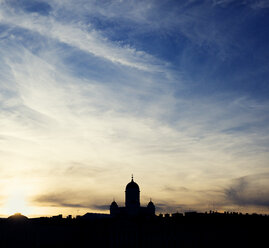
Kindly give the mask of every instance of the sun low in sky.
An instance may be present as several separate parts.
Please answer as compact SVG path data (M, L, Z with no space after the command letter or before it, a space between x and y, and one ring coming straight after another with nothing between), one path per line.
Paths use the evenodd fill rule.
M136 0L107 1L81 0L25 0L0 0L0 216L7 216L17 212L30 216L65 214L81 215L87 212L108 212L108 207L114 198L122 206L124 201L124 190L132 175L141 188L141 205L146 204L151 197L159 212L207 211L212 210L269 213L269 28L269 3L264 0L239 1L235 0L144 1Z

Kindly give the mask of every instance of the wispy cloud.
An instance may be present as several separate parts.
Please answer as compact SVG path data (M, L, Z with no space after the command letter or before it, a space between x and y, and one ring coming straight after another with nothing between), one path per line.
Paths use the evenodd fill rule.
M143 70L153 70L162 71L160 61L159 61L150 55L142 51L138 51L130 46L125 46L123 47L119 44L111 43L99 32L95 30L88 25L70 23L68 26L59 22L51 16L43 16L32 14L30 15L20 11L15 11L5 6L0 13L1 21L3 23L35 32L37 32L45 38L48 39L55 39L61 42L90 53L94 55L113 62Z
M150 197L156 200L157 206L163 209L205 209L210 205L222 207L230 204L241 205L242 198L239 186L235 185L226 191L232 178L239 178L245 175L268 172L268 101L253 98L243 93L218 91L213 94L202 94L205 85L191 81L191 77L184 76L189 68L181 65L187 61L188 50L194 43L202 45L213 43L225 50L233 40L228 34L223 38L217 27L207 28L208 23L213 27L206 3L200 5L193 2L177 6L171 13L160 7L162 2L108 2L105 9L100 2L79 1L75 6L73 1L49 1L40 9L33 6L12 5L2 0L0 14L1 27L0 72L0 164L1 176L5 178L28 178L17 184L35 185L35 190L30 194L35 203L75 208L103 209L114 196L123 203L123 191L131 173L134 173L142 189L142 200L146 203ZM174 33L176 27L189 42L178 58L179 64L171 66L169 61L150 53L150 49L125 41L113 40L109 32L116 32L98 26L93 20L98 14L113 23L117 19L134 29L134 35L145 33L152 28L152 32L164 35L160 30ZM159 12L168 14L164 21L157 16ZM201 80L206 82L208 69ZM248 189L244 185L243 196ZM179 9L183 13L177 18ZM225 192L230 200L224 199ZM208 68L215 67L208 62Z
M216 5L226 6L232 3L234 4L241 5L245 5L255 9L258 8L268 8L269 6L268 1L264 0L244 0L240 1L230 0L213 0L213 3Z
M262 137L266 140L264 129L259 130L259 126L250 133L248 128L253 128L253 123L259 123L259 108L263 113L267 106L260 105L245 99L238 99L227 106L226 101L220 102L216 99L199 100L190 102L183 99L174 99L172 95L163 96L159 99L154 92L150 94L152 98L147 100L143 110L137 114L131 103L121 99L117 93L102 85L64 75L64 71L54 69L54 64L50 64L25 49L24 53L14 52L20 54L20 63L10 59L8 63L13 81L13 90L16 94L12 97L7 98L12 110L2 110L2 119L6 121L1 123L6 146L1 148L5 153L10 152L24 162L18 167L18 162L8 162L12 165L8 168L21 171L30 170L34 167L40 169L36 176L44 175L50 178L50 185L57 187L59 175L65 175L67 180L80 178L81 186L77 186L79 191L89 187L95 188L96 193L101 193L100 185L110 178L111 182L107 187L107 199L112 195L117 195L119 199L123 197L120 193L125 182L124 178L114 189L110 188L118 179L117 173L119 169L126 174L135 169L141 176L152 173L154 164L155 176L145 182L145 187L154 182L165 185L167 178L174 174L172 182L181 181L181 185L192 186L190 198L195 196L195 189L200 188L199 183L207 181L206 187L211 188L211 184L223 178L242 174L242 169L246 174L252 167L257 154L261 155L260 170L266 166L261 158L267 154L260 142ZM237 133L226 131L246 124L250 127ZM180 193L178 197L179 205L181 200L188 201L187 194ZM174 114L173 120L162 120L163 112L167 116ZM134 99L140 95L131 90L130 99ZM98 182L97 186L88 181L86 175ZM154 198L159 199L155 190L149 189ZM247 108L248 112L243 111L241 115L236 115L241 108ZM102 99L113 99L117 99L113 104ZM142 107L145 102L142 100L136 103ZM226 167L226 163L233 163L232 167ZM170 192L169 197L174 197L174 192ZM2 156L3 164L8 163ZM163 170L168 170L163 178ZM112 166L113 170L105 170ZM162 195L167 198L167 192ZM38 180L43 183L44 178ZM76 204L67 202L62 204ZM46 171L53 172L49 175ZM6 58L10 57L5 53ZM146 164L150 165L147 169ZM196 181L195 185L192 180Z

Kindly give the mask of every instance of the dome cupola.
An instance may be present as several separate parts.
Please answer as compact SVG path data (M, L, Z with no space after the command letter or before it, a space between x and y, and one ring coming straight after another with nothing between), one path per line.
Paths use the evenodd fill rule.
M134 182L133 178L133 174L132 177L131 182L128 183L126 187L125 194L125 205L129 212L129 210L133 212L138 211L138 209L140 206L140 192L138 184Z
M129 182L126 186L126 191L129 189L135 189L139 191L139 187L137 183L133 181L133 175L132 178L131 182Z
M110 206L111 208L115 208L116 207L117 209L118 206L116 202L115 201L114 199Z
M151 200L150 198L150 201L147 206L149 216L150 215L155 215L155 206Z
M112 216L116 216L118 213L118 209L119 209L117 204L114 199L110 206L110 215Z
M155 208L155 206L151 200L150 201L147 206L149 208Z

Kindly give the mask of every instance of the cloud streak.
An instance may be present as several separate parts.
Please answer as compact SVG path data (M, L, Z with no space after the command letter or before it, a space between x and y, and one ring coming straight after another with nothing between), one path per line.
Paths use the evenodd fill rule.
M14 153L18 156L26 156L18 153L18 146L24 147L22 152L32 159L24 158L28 165L19 167L21 171L34 166L47 176L46 170L51 170L50 183L56 186L57 177L64 174L69 179L78 177L85 184L80 188L85 190L86 185L95 188L97 193L101 191L93 184L87 181L85 175L99 181L98 185L113 177L117 178L117 170L122 166L121 170L129 172L128 167L143 170L145 174L152 173L152 168L143 168L145 164L154 164L156 178L149 179L149 184L157 181L162 185L166 183L165 178L176 172L174 183L178 180L182 180L181 186L192 184L193 189L191 196L194 197L195 187L200 188L199 184L206 180L217 179L241 174L241 170L231 167L227 168L225 173L220 170L227 163L237 164L241 169L251 170L251 163L243 164L248 160L254 160L257 153L266 155L259 146L262 132L257 134L255 129L246 136L247 129L239 133L232 133L226 129L239 126L251 119L257 119L258 110L264 111L264 106L254 104L246 99L231 102L229 107L223 108L226 102L211 106L211 100L192 102L190 106L188 101L178 100L184 111L180 111L180 116L170 122L163 122L162 117L163 102L158 99L147 104L142 113L137 114L129 109L128 103L122 108L120 98L113 105L105 103L102 99L112 99L115 92L108 90L102 86L77 84L78 80L71 77L67 79L69 83L62 86L57 83L56 78L65 78L59 70L56 75L52 65L26 51L21 56L23 63L17 64L10 60L9 65L14 73L16 85L14 99L22 99L13 105L11 97L9 105L13 108L12 112L2 112L2 131L9 144L3 151ZM107 198L114 194L119 195L126 180L122 180L120 184L107 192ZM243 107L253 111L239 116L234 115ZM164 177L160 177L168 165L170 172ZM182 198L187 201L187 194L179 194L179 205ZM224 121L219 117L229 114L229 121ZM111 166L115 168L111 170L100 172L100 168L107 168ZM79 206L77 202L71 203L65 201L61 204ZM152 112L152 105L157 105L158 112ZM212 113L206 113L204 109L211 109ZM14 162L14 170L18 170L17 163ZM34 148L36 154L29 155ZM78 163L73 164L74 159L78 159ZM45 161L47 169L42 169ZM174 105L167 105L172 110ZM253 128L253 124L249 123L249 127ZM261 169L265 164L261 161ZM192 120L192 126L187 125ZM169 103L176 103L175 99ZM191 183L196 179L196 184ZM13 134L9 138L8 133ZM131 98L135 97L132 92ZM72 105L68 104L71 99ZM106 153L106 157L101 156Z
M88 26L73 24L66 25L57 21L51 16L47 17L34 14L30 15L20 11L17 12L4 6L4 7L0 13L1 21L2 23L36 32L48 39L55 39L61 42L69 45L107 60L113 63L118 63L122 65L148 71L162 71L161 68L160 61L142 51L138 51L128 46L123 47L119 45L110 42L99 32Z
M218 88L217 78L205 83L210 77L205 75L216 69L220 62L198 62L191 67L182 65L196 56L192 49L199 49L208 43L230 52L229 45L235 36L231 33L223 38L218 31L218 25L223 25L216 20L216 28L207 30L207 22L214 26L214 16L209 15L207 4L188 4L175 6L174 11L170 13L171 6L166 8L159 1L138 2L138 7L132 10L127 3L110 2L105 9L98 2L80 1L74 6L72 1L48 1L49 6L44 13L42 9L10 4L2 1L0 13L1 28L0 71L0 169L2 178L18 179L17 185L31 185L35 190L29 194L34 204L77 209L104 209L113 197L123 202L124 188L132 172L141 187L143 203L151 197L160 209L188 209L205 210L213 205L219 208L234 206L266 206L267 202L254 198L255 193L247 194L256 181L243 176L255 173L268 173L268 121L269 104L267 99L254 98L244 92L224 91L205 92L213 85ZM193 69L198 63L200 68L205 64L205 74L201 74L198 81L193 80ZM173 42L167 41L172 33L182 47L182 51L170 46ZM168 15L163 23L155 12ZM165 59L158 53L158 49L168 53ZM232 178L244 178L234 183L230 185ZM6 185L0 195L9 194ZM209 53L214 54L216 50L208 45ZM127 25L132 31L122 32ZM98 26L100 16L105 18ZM151 29L149 37L143 35ZM182 15L176 18L179 9ZM75 12L71 16L72 6ZM116 33L120 38L114 39ZM124 8L128 9L125 15ZM169 59L171 55L175 60Z

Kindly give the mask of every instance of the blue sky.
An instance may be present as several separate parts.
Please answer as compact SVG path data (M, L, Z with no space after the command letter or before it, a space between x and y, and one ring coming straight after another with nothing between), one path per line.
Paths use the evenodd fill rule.
M141 188L142 204L146 204L151 196L160 211L183 211L191 209L201 211L210 209L261 212L268 212L269 138L269 69L269 3L263 0L147 1L91 1L87 0L36 1L0 0L0 195L0 215L8 215L17 210L29 215L55 214L59 212L79 214L89 211L104 211L114 196L120 205L124 203L123 192L132 172Z

